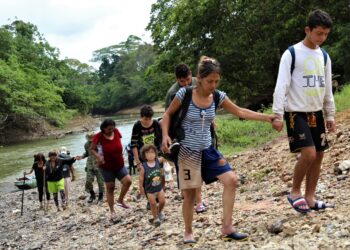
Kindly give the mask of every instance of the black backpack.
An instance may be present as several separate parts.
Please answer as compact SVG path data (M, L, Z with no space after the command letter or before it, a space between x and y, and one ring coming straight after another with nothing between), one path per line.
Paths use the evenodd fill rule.
M186 90L184 98L181 104L181 106L179 110L172 116L169 129L169 135L172 140L177 140L175 141L179 142L185 138L185 134L182 127L181 128L181 124L185 117L187 113L190 103L192 99L192 94L193 88L191 87L186 87ZM220 101L220 94L218 90L215 90L213 94L214 95L213 97L215 105L215 111L216 111ZM213 126L212 124L210 128L214 146L217 148L217 137Z

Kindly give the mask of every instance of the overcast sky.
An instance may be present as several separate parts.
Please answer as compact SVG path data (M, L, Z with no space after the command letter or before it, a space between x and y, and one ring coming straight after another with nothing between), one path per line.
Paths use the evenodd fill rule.
M150 32L145 30L150 18L151 5L157 0L0 0L0 26L8 24L17 17L18 19L35 24L51 46L59 48L62 59L66 57L79 59L82 62L88 63L92 56L92 51L125 41L129 35L135 35L140 37L144 41L151 43Z

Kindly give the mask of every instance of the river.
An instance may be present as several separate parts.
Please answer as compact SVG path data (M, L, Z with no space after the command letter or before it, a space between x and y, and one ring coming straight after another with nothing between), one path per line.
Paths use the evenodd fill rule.
M70 151L70 155L73 156L82 155L84 152L84 145L86 141L85 136L86 133L81 133L79 134L72 134L59 139L52 139L40 140L23 143L0 147L0 192L8 192L16 190L14 182L17 178L22 176L24 171L30 171L33 163L33 157L35 153L42 152L47 156L47 153L52 149L59 148L64 145ZM126 118L124 117L113 117L117 124L117 127L120 131L122 135L122 143L124 148L130 142L133 123L139 118L136 116ZM85 167L86 159L80 161L76 161L74 165L77 172L77 178L82 177L85 173L84 169ZM96 127L95 131L99 131L99 127Z

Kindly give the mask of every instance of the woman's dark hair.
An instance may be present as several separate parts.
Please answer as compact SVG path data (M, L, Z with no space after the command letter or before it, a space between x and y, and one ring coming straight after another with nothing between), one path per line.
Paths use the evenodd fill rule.
M38 153L34 155L34 162L39 162L41 159L45 164L46 160L45 157L43 153Z
M56 151L51 151L48 153L48 157L55 156L57 156L58 155Z
M175 68L175 74L176 78L185 78L192 74L190 68L185 64L178 64Z
M221 75L221 71L220 64L216 59L205 56L202 56L198 64L197 73L198 74L200 78L204 78L208 76L209 74L213 73L217 73L220 75Z
M149 105L143 105L140 110L140 116L143 117L152 118L154 114L154 112L151 106Z
M105 130L108 126L112 126L116 127L116 124L114 120L110 119L106 119L101 123L100 128L101 132L104 132L104 128Z
M146 161L146 157L145 156L146 152L147 152L151 150L153 150L155 152L156 156L156 158L158 158L158 154L156 146L152 144L145 144L141 149L141 150L140 154L142 159L145 161Z
M311 12L308 18L307 25L310 29L311 30L319 26L327 28L331 28L332 26L332 20L329 14L326 12L318 9Z

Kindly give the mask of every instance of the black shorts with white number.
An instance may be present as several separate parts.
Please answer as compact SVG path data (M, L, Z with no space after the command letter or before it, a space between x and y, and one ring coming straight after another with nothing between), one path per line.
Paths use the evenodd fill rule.
M290 152L300 152L301 148L311 146L315 146L317 152L324 151L329 147L325 131L325 124L322 111L318 111L316 112L286 112L285 117L290 148Z

